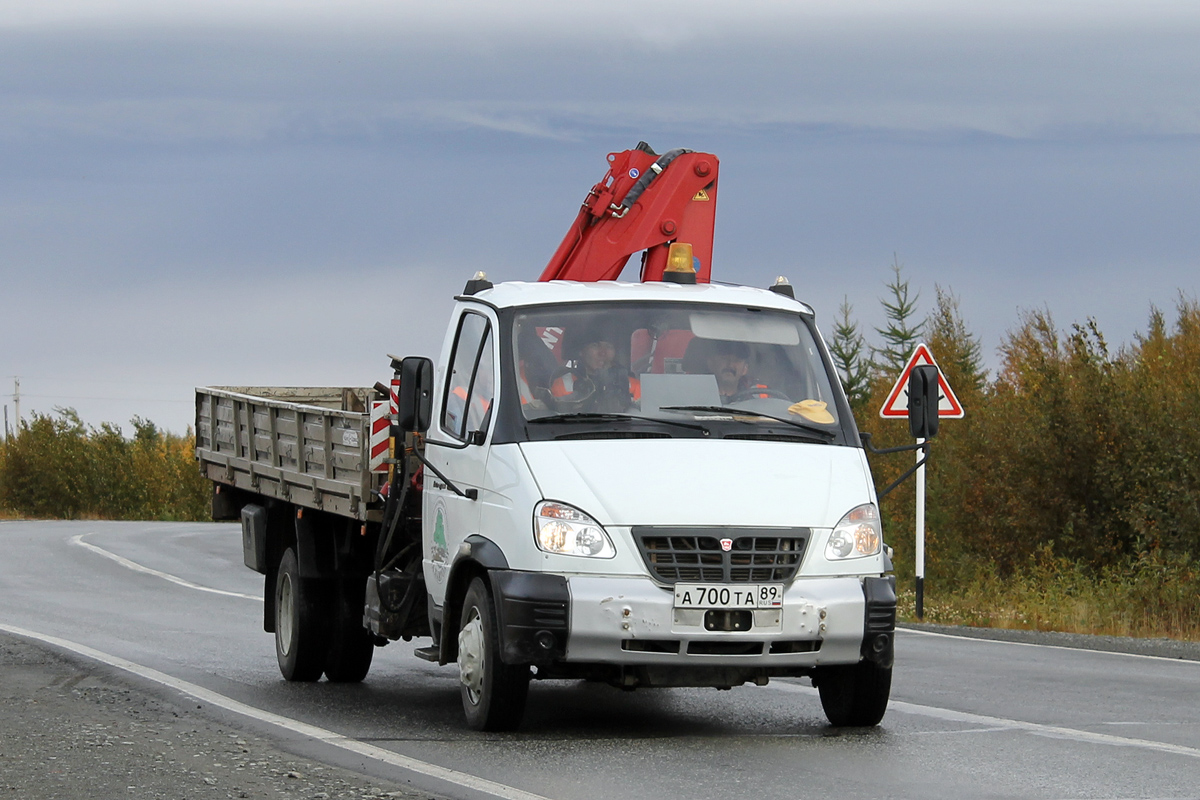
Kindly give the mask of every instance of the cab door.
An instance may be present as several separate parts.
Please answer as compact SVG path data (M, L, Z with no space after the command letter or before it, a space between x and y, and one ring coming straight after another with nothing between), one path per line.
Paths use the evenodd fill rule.
M448 481L427 470L424 478L423 539L423 564L427 589L437 606L444 606L447 574L461 541L479 530L481 513L480 499L484 489L494 405L497 368L497 353L493 323L485 314L468 309L460 316L455 334L434 411L435 418L426 438L425 457ZM474 494L476 500L464 495Z

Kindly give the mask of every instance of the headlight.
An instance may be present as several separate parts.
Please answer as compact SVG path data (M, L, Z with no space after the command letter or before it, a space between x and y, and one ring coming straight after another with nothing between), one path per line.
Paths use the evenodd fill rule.
M536 505L534 519L534 536L539 549L552 553L567 555L603 558L612 558L615 554L615 548L602 526L585 513L571 506L551 501L544 501Z
M825 559L835 561L875 555L881 551L882 543L882 535L878 512L874 504L864 504L853 509L842 518L832 531L825 549Z

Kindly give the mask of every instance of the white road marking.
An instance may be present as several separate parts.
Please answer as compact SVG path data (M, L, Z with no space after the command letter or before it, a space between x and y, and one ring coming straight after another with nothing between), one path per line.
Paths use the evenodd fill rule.
M353 739L326 729L256 708L202 687L119 657L108 654L78 643L14 626L0 623L0 629L14 635L46 643L125 671L167 687L202 702L251 719L279 727L289 732L315 740L351 753L505 800L550 800L542 796L407 756Z
M71 537L70 543L80 546L111 560L133 571L154 576L187 588L220 595L240 598L262 602L263 598L258 596L218 589L197 584L174 575L150 568L125 558L88 542L84 541L85 537L92 534L81 534Z
M964 734L1005 732L1012 729L1005 726L993 727L987 727L956 729L940 729L925 731L909 731L904 735L911 736L956 736Z
M1200 666L1200 661L1189 659L1105 650L1030 642L1024 642L944 633L908 628L897 628L897 632L916 635L968 640L978 642L1054 649L1082 653L1102 654L1163 661L1180 664L1190 664Z
M1108 722L1096 723L1099 725L1124 726L1146 726L1150 725L1159 726L1195 726L1200 725L1200 721L1178 722L1170 722L1158 721L1154 722L1134 721L1112 721Z
M1089 743L1146 749L1200 759L1200 749L1157 741L1133 738L992 716L982 715L931 706L891 700L888 705L889 710L953 722L957 722L1003 730L1017 730L1050 737ZM771 682L768 687L812 696L818 694L816 689L791 683Z
M217 706L286 728L361 754L399 766L406 765L387 759L394 758L423 765L427 763L412 759L293 720L262 711L188 683L83 646L0 624L1 629L49 642L135 673L199 698L199 691L224 701L206 700ZM1148 749L1200 759L1200 749L1149 740L1132 738L965 712L892 700L888 709L942 720L985 726L992 730L1019 730L1035 734L1097 744ZM85 533L71 538L71 542L112 560L131 570L152 575L188 588L221 595L237 597L262 602L261 597L207 587L142 565L84 541ZM1101 653L1181 663L1200 663L1158 656L1092 650L1037 643L997 640L902 628L906 634L913 634L1003 644L1048 648L1086 653ZM815 695L816 689L788 683L775 682L768 685L779 690ZM518 794L496 796L527 798L538 797L498 784L492 784ZM366 750L376 751L389 757L369 755ZM424 774L434 774L406 766ZM1100 724L1139 724L1126 722ZM425 765L440 770L444 768Z

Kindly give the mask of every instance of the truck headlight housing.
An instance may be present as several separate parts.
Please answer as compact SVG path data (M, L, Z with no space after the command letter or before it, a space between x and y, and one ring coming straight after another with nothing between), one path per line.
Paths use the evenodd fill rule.
M882 551L882 532L877 507L873 504L864 504L853 509L843 516L832 531L825 549L825 558L831 562L876 555Z
M610 538L602 526L587 514L572 506L552 501L542 501L535 507L534 520L534 535L537 546L545 552L565 555L600 558L611 558L615 556L615 549Z

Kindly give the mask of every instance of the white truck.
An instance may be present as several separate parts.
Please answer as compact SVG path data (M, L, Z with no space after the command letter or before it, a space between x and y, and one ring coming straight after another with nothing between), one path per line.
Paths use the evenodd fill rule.
M366 676L375 647L397 639L429 638L417 656L457 668L468 725L479 730L513 729L521 720L531 679L599 680L621 688L763 685L772 677L810 677L833 725L875 725L884 715L891 683L897 595L866 454L812 312L783 282L770 290L696 282L690 249L673 247L660 281L558 281L491 283L478 274L456 300L439 358L393 358L394 384L366 389L198 388L197 454L203 473L215 482L214 518L242 520L245 564L265 575L265 630L274 632L280 669L288 680L358 681Z

